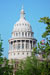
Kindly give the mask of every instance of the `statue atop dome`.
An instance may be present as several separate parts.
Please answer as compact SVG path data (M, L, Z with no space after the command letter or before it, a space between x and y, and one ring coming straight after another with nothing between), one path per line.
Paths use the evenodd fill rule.
M20 17L20 18L25 19L25 13L23 8L25 7L22 6Z

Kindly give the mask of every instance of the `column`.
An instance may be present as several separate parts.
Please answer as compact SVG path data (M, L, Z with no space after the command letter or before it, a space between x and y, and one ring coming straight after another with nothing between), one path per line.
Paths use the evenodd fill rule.
M12 50L12 43L10 49Z
M21 33L21 38L22 36L22 31Z
M25 31L24 33L24 38L25 36Z
M18 49L18 39L17 41L17 51Z
M13 50L13 44L12 44L12 50ZM14 42L13 42L14 43Z
M17 51L17 42L16 40L15 48Z
M9 50L11 50L11 43L9 43Z
M27 49L26 46L26 39L25 42L25 49Z
M32 41L32 50L33 48L33 39Z
M26 39L24 42L24 49L26 49Z
M27 33L27 38L28 36L28 31Z
M22 48L22 40L20 40L20 51Z
M32 40L30 40L30 45L32 50Z
M13 47L12 45L14 51L14 41L13 43Z
M30 41L29 39L29 50L31 50L31 46Z
M31 31L30 33L30 38L31 36Z
M16 46L17 46L15 41L15 49L16 51Z

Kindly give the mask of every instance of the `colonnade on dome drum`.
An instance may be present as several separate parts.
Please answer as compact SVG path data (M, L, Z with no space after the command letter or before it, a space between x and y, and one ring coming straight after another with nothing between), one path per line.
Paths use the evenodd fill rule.
M28 49L32 50L32 48L33 48L35 43L37 43L33 40L13 40L15 41L10 41L9 44L9 50L23 50L21 49L30 50Z

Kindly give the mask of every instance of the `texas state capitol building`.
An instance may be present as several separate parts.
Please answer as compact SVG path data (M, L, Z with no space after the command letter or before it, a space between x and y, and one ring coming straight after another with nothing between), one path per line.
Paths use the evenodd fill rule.
M12 33L12 37L13 38L9 39L9 47L8 58L9 60L14 59L24 59L28 56L31 56L33 48L34 46L35 48L36 43L36 39L33 37L34 33L33 34L32 29L30 24L25 18L25 13L23 8L22 8L20 13L20 17L19 22L18 20L14 26Z

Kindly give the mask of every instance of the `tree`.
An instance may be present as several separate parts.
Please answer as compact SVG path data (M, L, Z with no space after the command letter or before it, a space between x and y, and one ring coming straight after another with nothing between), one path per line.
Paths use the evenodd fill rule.
M3 41L1 40L1 36L0 39L0 75L12 75L13 73L13 69L12 65L9 65L9 62L7 58L4 58L2 57L3 53L3 47L2 49Z
M45 38L49 35L50 35L50 18L48 17L42 17L44 18L40 18L39 22L41 22L47 25L46 27L46 31L43 33L42 37L46 37Z
M19 66L18 64L18 69L16 71L16 75L29 75L27 74L32 75L40 75L41 74L40 69L40 64L34 54L33 53L31 57L28 57L24 60L20 61Z
M38 49L41 50L43 58L45 58L43 62L42 63L43 67L43 71L42 69L41 72L42 70L41 75L50 75L50 58L49 60L50 54L50 18L48 17L42 17L44 18L40 18L39 22L41 22L45 24L46 24L46 29L45 27L46 31L42 34L42 38L46 38L45 39L44 45L42 45L42 40L39 45L38 43Z
M43 51L45 52L47 58L49 54L50 56L50 18L48 17L42 17L44 18L40 18L39 22L41 22L47 25L46 27L46 31L42 34L42 37L45 38L45 44L41 47L43 47ZM41 41L41 43L42 43L42 42Z
M1 34L0 36L0 66L2 64L3 58L2 59L3 52L2 43L3 45L1 38Z
M3 59L2 54L3 56L3 50L2 45L1 34L0 36L0 75L2 74L2 69Z
M42 34L42 38L44 39L44 44L41 40L40 43L38 43L37 47L33 48L34 54L36 55L37 54L41 54L42 55L42 59L40 59L41 61L42 62L38 65L40 65L40 69L41 73L40 75L50 75L50 18L48 17L42 17L44 18L40 18L39 22L41 22L45 24L46 24L46 29L45 27L46 31Z

